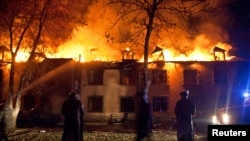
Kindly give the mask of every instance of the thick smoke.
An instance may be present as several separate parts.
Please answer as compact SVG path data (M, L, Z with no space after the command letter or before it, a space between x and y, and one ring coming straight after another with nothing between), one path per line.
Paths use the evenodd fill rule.
M109 61L113 60L114 61L121 59L121 50L127 47L129 47L135 50L137 59L141 59L143 56L143 46L139 44L138 45L120 41L124 38L124 40L133 33L132 26L124 23L118 23L111 29L117 19L115 11L107 8L107 6L104 1L95 1L95 3L88 6L88 10L84 16L87 25L77 28L74 32L74 36L71 40L66 42L59 47L57 57L71 57L76 59L80 54L82 57L82 61L104 60ZM219 1L207 0L207 7L203 12L194 16L185 16L187 23L176 23L181 27L176 27L168 28L168 30L153 32L150 46L150 50L153 50L156 45L160 46L164 49L168 50L174 54L172 57L176 58L179 56L185 56L187 57L194 54L193 52L198 50L205 55L212 55L211 52L214 47L218 46L224 49L228 52L231 49L229 36L225 27L230 25L231 18L230 17L226 7L227 3ZM175 20L178 22L184 22L182 21Z

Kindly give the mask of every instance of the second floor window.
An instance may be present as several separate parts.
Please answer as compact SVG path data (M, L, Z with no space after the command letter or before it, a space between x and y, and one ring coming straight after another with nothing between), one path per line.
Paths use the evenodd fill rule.
M197 79L198 77L198 71L193 69L187 69L183 71L183 78L184 78L183 82L184 80L183 84L186 85L197 85L198 83Z
M215 69L213 75L213 80L215 81L213 81L215 85L227 85L228 83L228 71L224 69Z
M152 84L157 85L166 85L167 83L167 71L165 70L152 70Z
M91 85L102 85L103 83L103 70L93 69L89 70L88 70L87 74L88 72L88 84Z
M131 70L121 70L120 73L120 84L123 85L134 85L136 80L135 73L135 71Z

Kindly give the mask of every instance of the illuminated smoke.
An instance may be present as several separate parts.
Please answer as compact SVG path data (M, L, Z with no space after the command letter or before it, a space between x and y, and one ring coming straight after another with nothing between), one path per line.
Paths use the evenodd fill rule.
M159 45L165 49L164 53L168 52L169 56L168 60L209 60L213 60L212 49L217 46L223 49L228 53L233 47L229 44L230 40L228 34L225 30L224 26L228 26L229 22L228 12L223 9L219 9L213 10L220 5L225 4L218 0L209 2L209 8L212 12L212 15L205 14L201 17L192 19L184 26L189 27L190 31L186 31L180 28L174 28L169 30L172 32L162 32L163 38L156 38L153 34L151 42L150 50L153 50L155 46ZM59 47L56 54L51 56L59 58L64 57L77 59L80 54L82 61L91 61L95 60L112 61L117 61L121 60L121 50L128 47L136 50L136 55L137 59L143 58L143 48L124 43L113 43L105 37L111 26L115 21L115 12L110 9L103 9L103 1L96 2L96 4L89 6L85 17L88 25L82 27L78 27L74 32L74 36L71 40L66 42ZM122 25L116 25L115 31L113 31L113 37L122 38L122 36L129 36L129 25L126 24ZM231 54L227 54L228 58Z

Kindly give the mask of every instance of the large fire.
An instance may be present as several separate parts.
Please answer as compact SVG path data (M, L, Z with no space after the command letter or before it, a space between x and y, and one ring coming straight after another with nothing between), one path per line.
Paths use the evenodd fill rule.
M75 60L83 62L96 61L122 61L122 51L128 47L121 44L115 45L111 45L107 42L107 38L105 36L105 31L113 18L114 13L109 11L109 14L102 14L101 7L99 4L98 6L93 8L89 8L88 12L86 15L86 21L88 21L88 25L78 29L74 31L74 36L71 40L66 42L57 48L57 51L53 53L45 53L46 58L72 58ZM216 56L217 60L223 60L223 56L221 54L213 54L214 47L218 47L225 50L225 60L229 60L233 57L227 53L232 49L232 46L226 43L227 39L226 33L222 35L223 31L219 24L204 23L204 25L198 26L200 35L191 35L195 38L190 39L190 36L185 33L181 31L175 31L178 36L178 39L175 39L176 44L172 45L169 41L171 37L165 36L167 41L161 40L163 41L151 41L152 43L149 50L149 61L157 60L162 59L165 61L214 61L214 55ZM27 53L19 53L15 61L23 61L27 60ZM135 54L136 58L133 59L142 61L144 57L143 56L143 51L140 52L136 51ZM163 50L160 52L156 52L152 54L151 53L155 46L160 46ZM137 47L135 47L129 45L132 50ZM158 57L163 54L164 57Z
M228 44L219 42L215 44L210 44L208 39L204 35L200 35L199 37L198 35L193 44L192 50L189 50L185 52L181 52L171 47L169 48L161 47L160 45L156 46L159 47L163 49L164 50L153 53L151 58L149 59L151 60L155 60L174 61L214 61L216 56L216 60L224 60L224 58L223 53L221 53L215 52L215 55L213 49L216 47L218 47L225 51L225 60L230 60L235 56L231 56L227 53L232 49L232 46Z
M86 30L82 31L75 32L75 38L67 42L59 47L56 53L51 54L47 53L46 56L48 58L71 58L77 61L85 62L94 61L121 61L122 57L122 50L116 50L109 47L104 38L97 34L96 34L90 30ZM152 54L149 54L149 61L159 60L170 61L214 61L214 55L213 49L215 46L225 50L225 54L226 56L225 60L229 60L234 56L229 56L228 51L233 48L228 44L219 42L215 44L210 44L208 39L205 35L201 35L196 38L192 44L192 49L185 52L181 52L176 49L172 47L166 47L163 45L156 45L163 49L162 51L156 52ZM27 61L28 56L29 56L28 52L18 52L16 59L17 62L22 62ZM218 60L223 60L223 54L215 54ZM141 61L143 60L143 55L141 55L141 58L134 58ZM127 47L124 49L129 50ZM87 34L81 34L85 32Z
M225 60L230 60L233 56L229 56L228 52L232 49L231 45L227 44L228 37L224 31L221 23L227 22L226 16L213 17L214 21L210 23L205 21L202 25L198 25L194 28L202 34L196 35L192 34L191 36L186 32L184 33L181 29L177 30L174 30L175 34L179 36L175 39L171 39L172 35L165 35L166 39L162 39L161 41L154 41L154 38L150 42L149 57L149 61L152 61L161 59L165 61L215 61L215 55L217 60L223 60L224 56L220 54L213 54L213 48L218 47L225 50ZM107 41L107 38L103 35L106 35L107 28L114 22L116 13L112 9L105 10L106 14L103 14L103 1L99 1L96 5L88 7L88 11L84 17L87 22L87 25L74 31L74 37L70 41L66 41L65 43L58 47L56 52L52 53L45 52L45 56L48 58L72 58L75 60L83 62L96 61L120 61L123 59L122 52L124 50L129 46L132 50L139 47L134 47L130 45L127 46L123 44L110 45ZM26 61L28 56L28 52L19 52L16 57L16 61ZM142 61L144 57L143 56L143 51L139 52L137 51L132 55L136 54L134 59ZM151 53L155 46L160 46L163 50L159 52ZM121 32L126 32L127 25L123 28L125 29L121 28L122 31L115 31L115 34ZM214 5L216 5L218 1L214 1ZM171 40L176 43L170 43L170 39ZM121 37L118 34L117 37ZM144 48L139 48L142 50ZM120 26L123 27L124 25Z
M105 38L87 28L83 28L82 30L75 32L75 37L71 40L58 47L57 52L52 54L46 53L46 58L72 58L77 61L85 62L94 61L121 61L122 57L122 50L112 49L106 42ZM193 47L185 52L181 52L173 47L167 47L163 45L156 45L163 49L162 51L156 52L152 54L149 54L149 61L159 60L170 61L214 61L213 49L215 46L225 50L225 54L226 56L225 60L229 60L234 56L229 56L228 51L233 48L228 44L219 42L215 44L211 44L209 39L204 35L197 36L191 45ZM17 62L22 62L26 61L28 56L28 52L18 52L16 59ZM223 60L222 54L215 54L218 60ZM138 55L142 58L134 58L141 61L143 60L143 55ZM124 48L128 50L127 46Z

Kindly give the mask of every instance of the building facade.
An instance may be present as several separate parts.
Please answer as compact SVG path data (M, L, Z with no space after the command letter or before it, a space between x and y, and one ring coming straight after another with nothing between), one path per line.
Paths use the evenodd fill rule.
M29 108L36 107L40 104L40 107L47 112L58 115L61 115L61 108L62 104L72 90L77 91L80 95L80 99L84 105L85 113L84 119L86 123L95 122L120 121L126 113L129 120L135 120L136 104L136 95L143 81L143 63L135 60L124 60L120 62L103 62L99 61L87 62L77 62L70 59L47 59L38 66L44 72L34 81L29 85L34 85L27 93L23 94L21 110L28 110ZM242 100L242 94L248 91L249 83L250 65L250 61L175 61L169 62L157 61L148 63L149 73L151 81L148 91L148 98L153 110L153 118L155 122L167 121L175 119L174 110L176 101L180 99L179 93L183 90L190 90L190 97L196 105L198 113L212 112L218 107L228 105L234 105L241 104Z
M243 93L248 90L249 73L250 69L250 63L247 61L205 61L201 62L195 61L184 61L180 62L155 62L149 63L149 71L151 82L148 93L149 101L152 106L154 120L163 121L172 119L175 117L174 112L175 103L180 97L179 92L183 90L190 90L190 98L195 102L198 112L211 111L218 107L227 105L228 104L240 104ZM94 121L107 120L111 117L115 120L120 120L125 112L127 113L132 120L135 116L136 106L136 94L142 80L143 65L141 62L133 61L127 61L118 63L110 62L95 62L83 63L80 68L81 72L80 90L81 100L85 106L86 116L85 120Z

